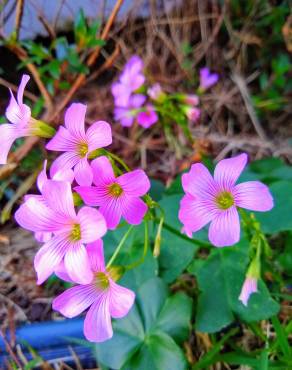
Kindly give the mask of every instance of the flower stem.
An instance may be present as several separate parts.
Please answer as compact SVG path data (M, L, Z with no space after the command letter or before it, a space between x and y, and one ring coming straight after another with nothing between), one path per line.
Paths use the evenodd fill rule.
M149 244L149 228L148 221L144 221L144 243L143 254L141 258L137 261L129 265L126 265L125 268L126 270L130 270L138 266L143 263L147 253Z
M105 151L107 156L108 156L113 159L113 160L117 162L128 172L130 172L130 169L123 160L116 155L107 151Z
M132 224L122 238L116 249L108 263L106 267L107 270L110 266L111 266L121 249L126 240L133 229L134 227Z

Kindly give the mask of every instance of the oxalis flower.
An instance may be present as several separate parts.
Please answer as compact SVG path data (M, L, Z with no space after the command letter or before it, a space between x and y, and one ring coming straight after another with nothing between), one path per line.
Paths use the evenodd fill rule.
M38 252L35 257L34 264L38 279L37 283L41 284L49 277L63 260L67 272L71 279L78 283L87 283L91 281L92 277L87 252L84 244L90 243L102 237L107 232L106 223L100 212L89 207L82 207L76 215L74 207L73 198L70 183L58 181L47 180L42 188L42 200L31 197L16 211L15 218L19 225L26 229L36 232L52 232L54 235Z
M200 69L200 84L199 89L203 91L204 91L211 87L217 83L219 79L219 75L215 73L211 73L208 67L205 67Z
M115 275L114 270L106 270L104 261L102 241L99 240L87 246L87 249L93 274L93 278L90 284L74 286L55 298L53 302L53 309L62 313L65 317L72 318L78 315L90 307L86 315L84 323L84 334L87 340L94 342L102 342L111 338L113 334L111 322L111 317L116 318L121 318L127 315L134 302L135 296L134 292L115 283Z
M74 175L73 170L69 169L67 170L56 172L50 171L50 175L52 180L59 181L66 181L70 183L71 185L74 180ZM44 185L49 179L47 175L47 160L44 161L43 169L39 174L37 178L37 187L40 193L42 194L42 190L44 186ZM36 240L40 242L45 242L49 241L52 237L53 236L52 232L36 232L35 235ZM45 201L42 195L27 194L24 198L26 202L29 198L33 197L45 203Z
M124 107L119 106L115 107L114 110L114 114L115 120L120 121L121 125L124 127L131 127L133 124L136 117L140 110L139 109L144 103L146 99L145 95L139 94L133 94L129 99L127 105L123 106Z
M81 185L91 185L93 176L90 166L88 162L88 157L90 153L97 149L108 146L112 143L112 134L110 125L104 121L97 121L90 126L85 133L85 123L86 105L78 103L73 103L67 110L65 116L65 127L61 126L56 134L45 147L49 150L65 152L54 161L52 165L52 171L55 172L62 171L67 169L74 168L74 173L77 183Z
M90 187L84 186L79 186L74 189L79 193L81 197L87 205L96 206L100 206L99 210L105 218L109 229L114 229L119 223L122 215L129 224L140 224L147 211L147 205L139 198L147 193L150 187L150 182L147 176L143 170L136 170L122 175L118 177L115 176L111 163L107 157L101 156L91 162L93 173L93 182L95 186Z
M247 276L242 287L241 293L240 294L239 299L246 307L248 304L248 302L251 295L252 294L256 292L257 292L257 279L249 276Z
M149 104L142 110L142 111L138 113L137 117L137 121L139 125L146 129L150 127L158 121L158 116L155 110L153 105Z
M130 59L125 66L123 71L119 78L119 82L114 82L111 90L114 97L116 107L117 106L127 106L130 97L133 92L141 87L145 81L145 77L142 72L144 66L142 61L140 57L133 55Z
M211 243L218 247L232 245L238 242L240 237L240 225L237 207L243 208L255 211L269 211L273 206L273 199L267 186L258 181L250 181L235 185L247 162L247 154L242 154L232 158L223 160L218 163L215 170L213 179L207 168L201 164L196 164L192 165L190 172L183 175L182 180L183 189L187 193L182 199L180 204L179 217L184 226L184 230L190 238L193 232L198 231L210 222L209 237Z
M0 164L6 164L9 151L10 151L11 147L15 140L21 137L32 136L51 137L54 133L54 129L43 122L34 119L31 115L31 110L29 106L23 103L23 98L24 90L30 78L28 75L23 75L17 93L17 98L16 100L11 90L9 89L11 97L9 104L6 110L6 118L12 123L0 124Z

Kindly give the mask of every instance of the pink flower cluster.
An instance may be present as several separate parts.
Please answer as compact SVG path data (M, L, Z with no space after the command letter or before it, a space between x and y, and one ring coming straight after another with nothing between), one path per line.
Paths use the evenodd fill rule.
M37 275L37 283L42 284L54 273L62 279L79 285L72 287L54 300L53 307L68 317L74 317L89 307L84 324L84 332L87 340L99 342L109 339L112 335L111 317L118 318L125 316L133 305L135 296L133 292L119 285L115 281L118 277L113 268L107 270L105 266L102 237L106 234L107 230L116 228L122 217L130 224L137 225L142 222L148 208L141 198L147 193L151 183L143 170L137 170L116 176L110 160L105 156L99 156L98 150L112 144L112 134L110 124L104 121L94 122L86 131L85 126L86 105L74 102L67 110L65 116L65 125L61 126L45 147L49 150L64 152L52 163L50 170L50 179L47 175L47 160L37 179L39 194L29 194L25 196L24 202L15 213L15 218L20 226L35 233L35 238L43 244L35 256L34 265ZM25 134L24 127L28 130L31 118L29 107L23 104L22 98L25 85L29 77L24 76L18 92L18 102L12 97L6 114L12 123L12 128L3 125L2 131L18 132L18 136ZM77 190L86 205L76 208L74 202L72 187ZM5 146L0 148L0 155L4 163L9 149Z
M149 208L142 198L150 190L150 182L145 172L139 169L121 174L110 158L110 154L104 148L112 144L112 133L110 124L104 121L96 121L86 130L85 125L86 105L79 103L71 104L65 114L64 126L60 126L56 133L46 124L33 118L29 107L23 103L24 89L30 77L23 75L16 98L12 95L5 115L11 123L0 125L0 164L6 163L9 150L15 139L23 136L40 135L51 138L45 149L63 153L53 161L47 176L47 160L37 179L38 194L28 194L15 214L15 219L22 227L35 233L35 237L42 245L35 257L34 264L38 284L43 284L53 273L68 282L77 284L56 298L52 307L70 319L89 308L84 323L84 334L88 340L96 342L107 340L113 335L111 318L120 318L126 315L134 303L135 293L117 284L118 275L114 267L106 268L102 237L110 230L116 229L123 218L130 225L140 225ZM221 160L216 166L213 177L203 164L193 164L189 172L182 175L182 183L185 194L181 201L178 218L183 225L183 230L189 237L210 223L209 239L215 247L231 246L240 240L240 224L238 208L264 212L273 208L273 199L266 185L258 181L237 182L247 162L247 154L242 154L233 158ZM119 80L111 87L115 100L115 116L125 126L131 126L135 118L145 129L159 120L154 105L148 103L143 106L147 98L138 92L144 85L143 64L139 57L133 56L127 64ZM199 99L197 95L176 94L176 98L189 119L195 122L200 117ZM257 281L260 270L257 265L251 264L239 298L246 306L251 294L257 291ZM200 91L204 91L218 81L218 76L205 68L200 71ZM166 95L158 83L146 90L153 104L163 104Z
M170 114L169 109L175 107L178 112L181 111L187 118L191 122L198 123L201 113L199 106L200 100L198 95L194 94L190 95L182 94L166 94L162 89L158 82L147 88L146 86L147 82L143 73L143 61L137 56L132 56L126 65L117 82L114 82L112 86L112 93L115 105L114 114L115 120L119 121L123 127L131 127L135 121L144 128L149 128L159 120L159 113L163 116ZM219 78L218 74L210 72L209 68L205 67L200 70L200 83L198 89L198 94L202 94L208 89L217 83Z
M143 74L143 67L144 69L143 61L137 56L132 56L131 58L125 66L123 71L119 78L119 80L112 85L112 93L114 97L115 104L114 115L116 120L120 122L122 126L127 127L132 126L135 120L144 128L148 128L158 121L158 116L152 104L146 102L146 95L139 93L139 90L145 82L145 77Z

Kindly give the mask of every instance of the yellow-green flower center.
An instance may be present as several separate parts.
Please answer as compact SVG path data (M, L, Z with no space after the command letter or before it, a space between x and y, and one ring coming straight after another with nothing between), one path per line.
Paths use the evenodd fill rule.
M75 224L72 229L70 237L72 241L77 241L81 240L81 229L79 224Z
M85 157L88 152L88 147L87 143L81 143L78 148L78 152L81 157Z
M216 198L216 202L219 208L224 210L228 209L232 206L234 205L234 200L233 196L230 192L226 191L222 191Z
M109 286L109 279L107 275L103 272L97 272L95 275L95 283L98 288L102 290L106 290Z
M115 183L114 183L110 185L108 189L109 194L115 197L119 197L123 192L123 190L119 184Z

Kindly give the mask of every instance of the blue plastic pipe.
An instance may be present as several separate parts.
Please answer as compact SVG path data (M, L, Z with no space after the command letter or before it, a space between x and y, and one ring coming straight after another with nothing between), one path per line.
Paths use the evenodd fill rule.
M21 347L28 360L30 360L31 356L26 345L27 344L35 350L44 360L49 361L55 359L63 359L64 362L72 362L72 354L68 347L71 346L81 361L83 359L87 361L92 359L91 348L76 342L74 339L81 340L85 340L83 333L83 323L84 319L72 319L68 320L43 322L24 325L16 330L16 343L21 345ZM2 369L5 362L9 357L6 351L5 343L0 336L0 368ZM6 338L9 340L9 333Z

